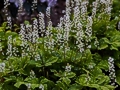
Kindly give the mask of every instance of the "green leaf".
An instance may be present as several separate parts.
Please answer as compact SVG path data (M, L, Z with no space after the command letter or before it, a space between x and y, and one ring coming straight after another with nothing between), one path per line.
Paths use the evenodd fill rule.
M43 77L43 78L40 82L43 84L48 83L50 81L48 79Z
M0 32L4 31L4 27L0 27Z
M57 86L63 90L68 90L68 89L65 84L60 81L57 81Z
M5 82L16 81L16 77L15 76L11 76L8 78L9 77L5 78Z
M80 75L79 79L76 80L77 83L83 86L85 86L87 83L87 77L89 77L85 74L81 74L83 75Z
M31 65L35 65L37 67L42 67L44 65L39 64L41 63L33 60L31 60L27 62L29 63L27 64Z
M0 31L0 38L1 40L5 40L5 35L4 31ZM6 42L1 42L4 43Z
M120 70L117 70L116 73L116 80L119 85L120 85Z
M32 89L34 89L40 86L38 85L40 84L33 84L31 85Z
M120 42L116 41L117 42L113 42L112 45L115 47L120 47Z
M25 84L25 82L17 82L13 85L18 88L23 84Z
M14 24L14 27L20 27L16 24Z
M76 74L73 72L69 72L67 73L66 71L66 77L71 78L75 77Z
M2 28L3 26L4 28L7 26L7 22L5 22L2 24Z
M24 23L25 25L30 24L30 22L25 20Z
M110 41L106 38L102 38L102 40L106 43L110 44Z
M112 45L110 46L110 50L114 50L118 51L118 48Z
M100 46L97 48L100 50L105 49L109 46L107 45L110 44L109 40L107 38L103 38L99 40Z
M116 32L116 34L111 37L110 40L112 42L117 42L115 41L120 42L120 32Z
M98 47L98 50L106 49L108 46L108 45L104 43L102 44Z
M107 87L103 86L99 87L102 89L99 90L109 90Z
M61 78L60 81L62 78L62 82L63 82L67 85L68 85L72 82L71 81L69 78L65 77Z
M107 60L101 60L99 64L98 63L98 67L104 70L108 70L109 69L108 62Z
M69 89L67 90L82 90L83 86L81 86L75 83L76 84L71 85Z
M20 69L18 70L20 74L27 75L26 71L24 69Z
M45 66L50 66L54 63L57 62L58 58L57 57L53 57L53 56L45 62Z
M23 43L22 42L19 38L20 37L17 37L13 38L17 40L16 41L12 43L15 45L19 46Z
M39 82L38 79L39 78L35 78L27 77L24 81L31 83L31 82L35 84L37 84Z
M90 85L85 85L92 88L97 88L101 87L97 84L88 84Z
M98 77L99 75L103 75L102 71L99 67L95 67L95 68L91 70L91 74L95 77Z
M17 36L19 35L15 32L8 31L5 33L5 37L8 41L8 37L11 36L12 36L13 39L16 35Z
M96 83L100 85L104 83L109 83L109 79L110 80L108 76L101 75L97 75L99 76L95 79L99 82Z
M105 87L106 87L111 90L111 89L114 90L116 88L114 86L110 85L105 85Z
M65 72L59 71L59 73L55 73L54 75L58 77L64 77L71 78L75 77L76 74L73 72Z
M118 61L116 61L115 65L119 68L120 68L120 62Z
M43 77L40 78L43 79L39 82L42 84L46 84L48 89L46 90L50 90L52 86L53 88L55 85L53 81Z

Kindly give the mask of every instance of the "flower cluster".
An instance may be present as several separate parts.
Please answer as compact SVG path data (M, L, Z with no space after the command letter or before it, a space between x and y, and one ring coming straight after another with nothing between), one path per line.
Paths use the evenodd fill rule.
M26 54L24 49L27 48L27 40L25 39L26 37L25 29L25 25L24 24L20 24L21 28L19 35L20 35L20 39L22 42L21 46L22 52L22 57L27 55L27 52Z
M8 59L13 55L12 50L12 45L13 47L12 42L12 36L11 34L8 38L8 47L6 55L8 55L8 58L6 59Z
M112 0L106 0L105 7L106 5L105 12L105 13L109 15L110 16L111 15L112 5Z
M33 12L37 7L37 0L33 0L32 4L33 2L32 8Z
M33 22L33 29L32 34L33 38L32 41L33 43L37 43L37 39L39 38L38 31L38 22L36 18Z
M9 0L4 0L4 8L7 8L9 4Z
M25 86L27 86L27 90L31 90L31 83L29 83Z
M78 21L79 23L80 15L80 7L79 6L75 6L74 9L74 14L73 23L75 26L76 28L77 26ZM77 3L77 2L76 1L76 3Z
M80 52L82 53L84 51L84 47L83 38L84 34L82 24L79 22L77 26L77 31L76 36L77 40L76 43L78 47Z
M84 20L86 20L87 8L87 6L89 2L86 0L81 3L81 8L80 6L81 10L81 18Z
M97 8L98 2L96 1L91 4L93 4L92 13L92 17L94 18L96 14L97 10Z
M35 57L35 61L41 60L41 58L40 54L36 53L34 57Z
M52 28L52 24L50 16L51 14L50 15L51 9L52 8L48 7L47 6L46 13L48 24L48 31L49 31L47 35L50 35L51 32L50 31Z
M51 8L49 6L46 10L46 14L48 21L48 29L46 30L46 34L47 38L46 36L47 40L44 42L45 44L48 48L49 49L53 49L54 48L54 44L55 40L51 37L53 37L53 34L50 33L52 33L51 29L52 31L52 22L50 16L50 12Z
M87 46L89 42L91 42L92 31L92 27L93 21L91 16L88 16L86 28L85 35L86 33L86 44Z
M114 62L114 58L110 57L109 57L108 61L109 65L109 76L111 80L111 85L115 85L116 80L115 77L116 79L115 71Z
M120 20L118 23L118 30L120 30Z
M61 45L62 42L63 44L64 40L63 36L63 32L64 28L63 30L63 24L64 20L62 16L60 19L60 24L59 22L58 27L55 28L58 30L57 36L56 34L57 38L57 42L59 42L58 45ZM64 46L60 46L62 47Z
M30 76L31 78L35 78L35 72L32 70L31 69Z
M41 84L40 83L39 89L44 90L44 86Z
M11 30L12 26L11 16L7 16L7 20L8 26Z
M65 71L68 72L72 71L71 70L71 64L70 66L68 62L66 68L65 66Z
M32 25L27 24L25 27L25 30L28 32L25 34L25 38L29 41L31 42L32 40Z
M5 63L0 63L0 72L3 72L5 68Z
M44 36L45 28L44 15L44 14L40 12L38 15L38 24L39 22L38 27L40 29L39 34L41 34L42 38Z
M13 55L17 57L18 56L20 56L16 54L20 52L19 51L18 48L14 46L13 49ZM14 43L17 41L15 37L13 40L13 44Z

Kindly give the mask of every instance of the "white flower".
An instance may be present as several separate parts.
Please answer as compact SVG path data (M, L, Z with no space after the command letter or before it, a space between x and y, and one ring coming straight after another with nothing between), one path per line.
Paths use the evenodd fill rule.
M118 23L118 28L120 31L120 20Z
M44 86L41 84L39 87L39 89L44 90Z
M31 87L31 83L29 83L26 85L29 90Z
M0 72L3 72L5 68L5 63L0 63Z
M109 70L109 76L111 80L111 85L115 85L116 80L115 77L116 77L115 72L114 62L114 58L110 57L108 58Z
M71 70L71 64L70 66L67 62L67 66L65 67L65 71L70 72Z

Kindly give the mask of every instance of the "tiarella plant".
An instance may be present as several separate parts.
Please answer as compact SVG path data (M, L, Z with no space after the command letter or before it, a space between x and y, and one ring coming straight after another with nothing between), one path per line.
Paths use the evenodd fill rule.
M105 0L97 0L93 1L93 0L88 1L84 0L66 0L66 10L64 17L60 17L60 23L55 27L51 26L53 25L51 18L51 5L46 8L46 15L40 12L33 18L31 18L31 22L27 21L27 20L20 24L19 26L15 24L10 28L12 22L10 19L10 14L5 16L7 21L3 23L0 27L0 90L112 90L119 89L120 85L120 61L119 63L120 55L120 32L117 30L115 25L119 22L120 18L117 14L113 14L114 8L113 6L115 2L111 0L103 1ZM18 1L14 0L9 1L14 3L18 2L19 9L18 15L25 14L22 12L19 11L23 9L23 3L26 1L20 0ZM53 5L58 1L54 0L41 0L41 2L47 2ZM32 9L34 13L36 5L39 3L34 0L32 4L33 4ZM5 5L6 11L10 2L6 1ZM45 17L47 21L47 25L45 22ZM113 11L110 10L113 9Z

